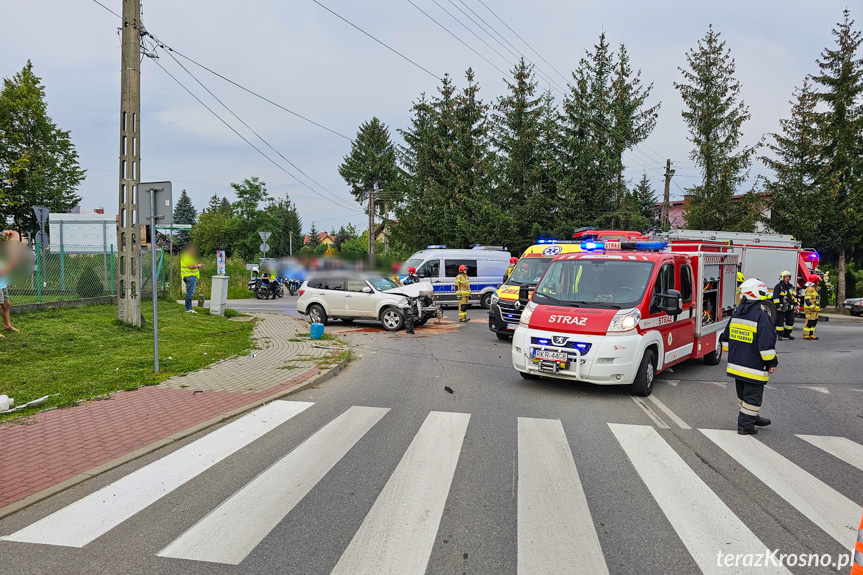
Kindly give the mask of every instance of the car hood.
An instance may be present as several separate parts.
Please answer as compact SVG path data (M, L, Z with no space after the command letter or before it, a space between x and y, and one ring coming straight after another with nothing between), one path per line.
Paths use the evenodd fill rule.
M433 293L433 287L431 282L425 281L426 282L421 282L398 287L383 291L383 293L415 298L420 296L423 292Z

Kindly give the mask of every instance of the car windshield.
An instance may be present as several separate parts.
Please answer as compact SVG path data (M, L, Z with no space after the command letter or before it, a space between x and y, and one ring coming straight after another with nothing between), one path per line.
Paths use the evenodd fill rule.
M418 259L408 259L402 266L400 272L402 275L407 274L410 267L413 267L418 270L424 261L423 259L416 258Z
M652 262L609 259L567 259L552 262L536 289L532 300L539 304L570 305L578 307L611 308L627 308L636 306L642 299L649 284L654 266Z
M539 280L552 258L539 258L523 257L517 263L510 277L505 284L510 285L536 284Z
M374 286L375 290L380 291L384 291L392 289L399 287L400 286L390 279L386 277L379 276L375 276L368 279L369 282Z

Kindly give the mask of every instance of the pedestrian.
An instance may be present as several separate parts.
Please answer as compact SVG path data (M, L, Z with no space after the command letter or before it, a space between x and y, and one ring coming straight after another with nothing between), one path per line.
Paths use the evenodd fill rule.
M391 269L391 275L389 279L394 282L397 286L401 286L402 284L399 274L401 266L398 262L393 262Z
M772 422L760 415L765 386L778 364L775 348L777 334L771 317L761 301L769 296L767 285L755 278L749 278L741 286L741 303L734 311L729 323L720 337L721 346L728 354L727 375L735 379L739 408L737 429L739 435L753 435L757 433L757 426L768 426Z
M189 243L181 251L180 263L182 280L186 287L185 306L186 313L198 313L192 308L192 303L194 296L197 283L200 277L200 268L204 267L199 261L199 252L196 245Z
M11 324L11 304L9 298L9 286L11 282L10 277L13 269L18 262L18 256L17 251L11 249L11 239L14 232L6 231L0 238L2 241L2 248L0 248L0 316L2 316L3 328L6 331L17 332L21 331ZM0 338L6 338L1 333Z
M795 293L795 288L791 283L791 279L792 275L790 271L783 271L780 276L780 280L773 289L773 302L776 308L777 313L776 330L780 339L784 338L790 340L795 339L792 334L795 315L795 306L796 302Z
M471 290L469 279L467 275L467 268L465 265L461 265L458 269L459 273L456 277L455 284L456 294L459 304L459 322L467 322L471 320L467 316L467 312Z
M402 285L408 285L418 283L420 282L420 278L416 275L416 268L411 265L408 269L408 273Z
M803 298L806 323L803 329L804 340L816 340L820 339L815 335L815 327L818 321L818 313L820 310L820 295L818 291L819 278L816 277L813 282L807 282Z
M515 257L510 257L510 264L505 271L503 277L503 281L504 283L508 280L512 273L519 259Z

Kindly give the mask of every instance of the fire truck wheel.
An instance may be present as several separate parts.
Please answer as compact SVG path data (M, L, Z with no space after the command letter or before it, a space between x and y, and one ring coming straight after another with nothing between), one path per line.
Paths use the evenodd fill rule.
M656 354L652 349L646 350L631 388L631 394L639 396L648 396L652 393L653 385L656 373Z
M718 346L715 351L706 355L702 359L704 364L712 366L718 365L720 363L722 356L722 348Z
M519 372L520 375L523 379L528 380L535 380L539 378L539 376L535 374L524 372Z

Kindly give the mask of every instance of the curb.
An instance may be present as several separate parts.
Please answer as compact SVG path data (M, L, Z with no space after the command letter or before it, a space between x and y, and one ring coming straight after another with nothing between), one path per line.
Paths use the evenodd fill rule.
M315 384L322 383L334 377L346 366L349 358L345 358L337 365L319 373L312 377L291 387L266 398L256 401L164 438L73 477L0 508L0 519L4 518L45 499L113 469L214 426L224 421L238 416L255 409L267 403L301 391Z

